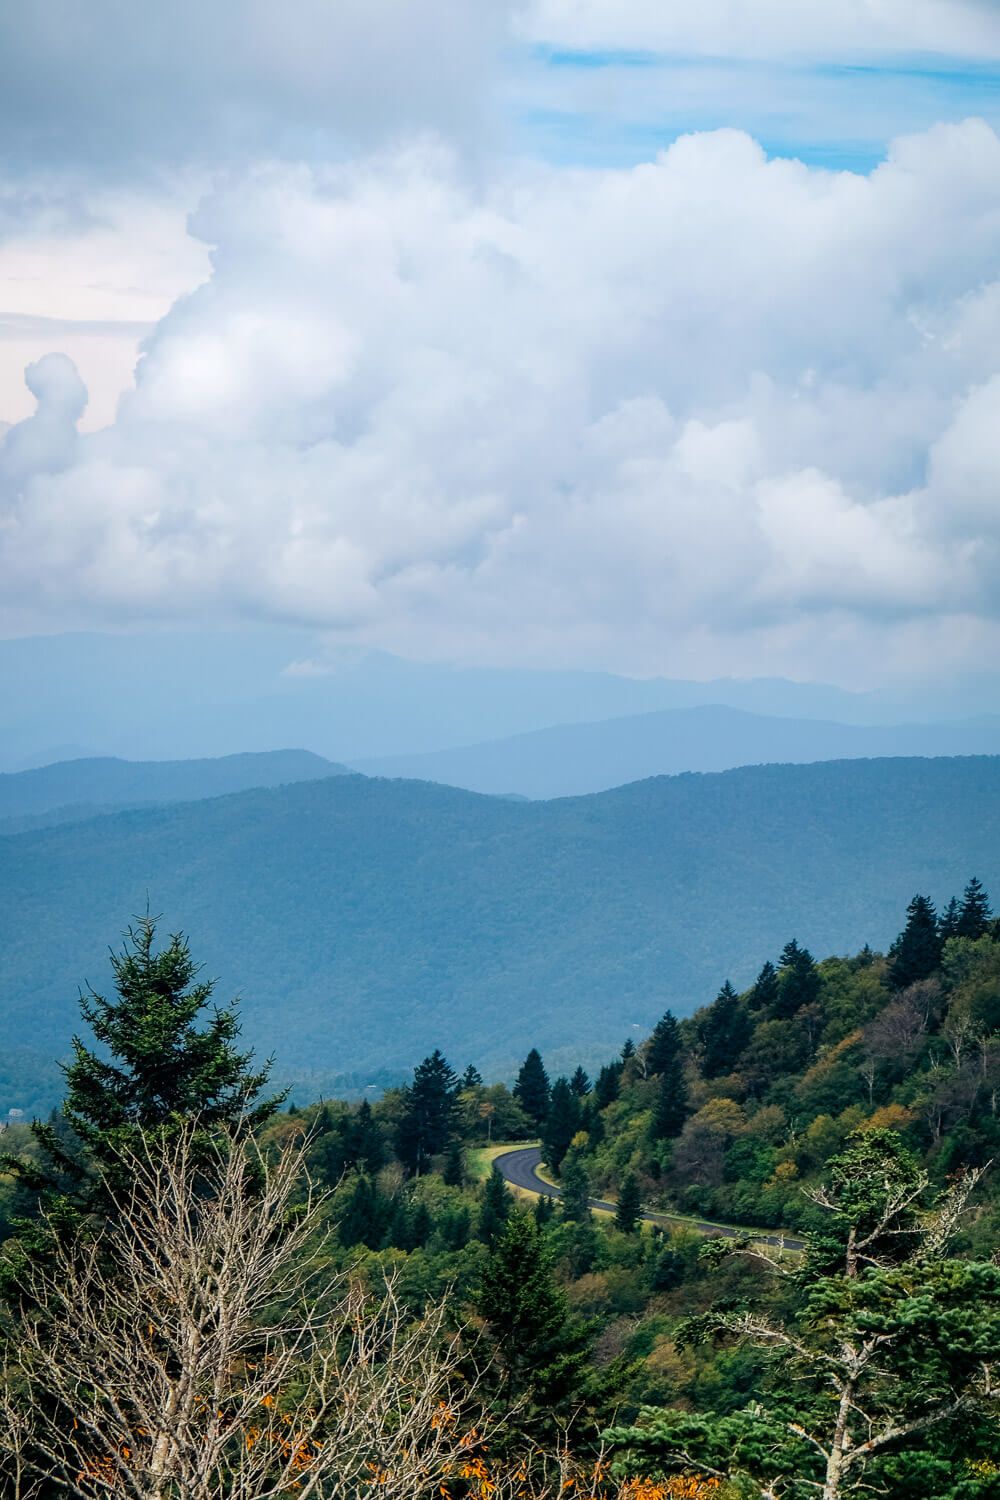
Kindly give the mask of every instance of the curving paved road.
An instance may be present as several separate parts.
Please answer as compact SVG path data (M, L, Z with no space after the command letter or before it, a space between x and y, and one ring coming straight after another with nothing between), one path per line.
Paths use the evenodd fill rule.
M508 1183L537 1196L560 1198L561 1190L537 1174L541 1162L541 1152L538 1146L514 1148L497 1156L493 1163ZM664 1226L686 1226L706 1235L727 1238L741 1238L753 1232L744 1227L718 1224L713 1222L660 1213L644 1212L641 1216L644 1221ZM754 1234L755 1239L768 1245L799 1251L805 1247L802 1240L787 1236ZM590 1207L615 1213L617 1205L609 1201L590 1199Z

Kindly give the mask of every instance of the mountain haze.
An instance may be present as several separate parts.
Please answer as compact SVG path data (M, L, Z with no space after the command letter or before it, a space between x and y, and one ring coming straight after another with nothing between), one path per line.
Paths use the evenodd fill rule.
M601 671L478 667L411 661L376 650L331 649L312 631L258 626L238 631L215 629L72 633L0 641L0 769L12 771L82 756L117 756L135 760L215 756L300 745L339 761L430 752L527 733L546 727L716 704L762 715L865 724L935 721L1000 710L1000 684L995 676L950 679L891 691L853 692L827 684L770 678L693 681L668 677L632 678Z
M600 791L652 776L689 771L723 771L741 766L771 763L804 763L847 758L980 755L1000 753L1000 717L955 724L860 726L814 719L763 716L720 703L585 723L559 725L527 734L435 753L362 760L355 767L366 774L424 779L486 793L515 793L534 798L571 796Z
M2 1086L7 1104L41 1106L59 1091L48 1058L64 1054L77 1021L77 986L108 983L107 947L147 899L167 930L184 927L208 973L220 978L219 999L243 992L246 1039L278 1057L279 1071L314 1096L346 1074L383 1078L441 1044L460 1065L473 1058L495 1074L508 1073L532 1043L544 1048L553 1065L603 1057L629 1034L642 1034L668 1004L685 1014L712 997L725 977L743 985L793 935L817 953L850 951L867 940L888 944L915 889L944 901L974 872L995 890L1000 884L1000 758L941 758L775 766L648 780L595 796L546 802L507 801L431 784L342 776L190 803L136 810L0 839L0 986L7 1024Z

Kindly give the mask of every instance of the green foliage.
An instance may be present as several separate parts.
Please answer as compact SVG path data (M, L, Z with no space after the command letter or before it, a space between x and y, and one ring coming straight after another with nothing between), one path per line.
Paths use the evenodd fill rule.
M983 936L988 930L991 916L989 897L981 883L976 877L972 877L965 888L955 928L955 936L975 941Z
M543 1127L548 1117L550 1098L549 1080L540 1054L536 1048L532 1048L521 1065L513 1091L514 1097L529 1118L537 1128Z
M544 1159L552 1171L558 1173L568 1149L581 1124L581 1112L579 1098L565 1078L560 1077L552 1087L550 1104L542 1135L542 1147Z
M642 1211L642 1198L639 1184L634 1174L629 1171L621 1181L615 1216L615 1227L623 1233L630 1234L635 1232L639 1225Z
M889 977L895 989L902 989L928 978L939 968L942 955L942 940L933 903L927 898L918 894L913 897L907 909L905 927L891 947Z
M397 1153L407 1170L418 1175L427 1170L434 1156L447 1150L452 1138L456 1109L457 1077L438 1048L415 1069L412 1083L404 1092L404 1105L397 1135Z
M805 1007L814 1004L818 998L820 987L820 978L813 958L807 949L801 948L793 938L783 949L779 962L777 996L771 1011L776 1018L791 1018Z
M714 1003L699 1015L697 1026L702 1049L701 1067L704 1078L715 1078L733 1071L750 1039L752 1024L747 1010L731 984L727 979ZM785 992L790 987L786 979Z
M513 1209L513 1200L504 1180L499 1171L495 1167L490 1173L484 1186L478 1222L478 1236L491 1249L503 1233Z
M711 999L726 973L740 989L794 931L816 952L849 952L865 938L883 949L901 925L901 907L917 887L942 902L975 871L991 886L1000 842L1000 761L970 758L752 767L719 775L662 777L588 798L534 804L482 797L431 784L337 776L197 802L143 809L3 839L0 854L0 989L5 1001L5 1078L0 1117L11 1105L43 1113L60 1101L61 1087L46 1059L62 1054L72 1028L79 977L101 975L108 938L150 886L165 931L193 925L192 946L208 972L244 994L243 1036L261 1057L277 1052L281 1081L294 1081L296 1101L394 1086L438 1039L450 1057L473 1058L485 1078L511 1077L531 1042L551 1061L553 1075L583 1063L593 1078L624 1026Z
M518 1419L521 1430L533 1437L555 1436L594 1385L589 1355L590 1340L584 1326L570 1316L566 1296L555 1280L551 1256L532 1216L514 1212L490 1257L477 1298L477 1308L486 1325L486 1338L493 1351L499 1378L501 1400L520 1402Z
M589 1222L591 1215L589 1204L590 1196L590 1185L587 1171L578 1153L571 1152L563 1164L560 1181L561 1191L561 1206L564 1218L577 1222Z

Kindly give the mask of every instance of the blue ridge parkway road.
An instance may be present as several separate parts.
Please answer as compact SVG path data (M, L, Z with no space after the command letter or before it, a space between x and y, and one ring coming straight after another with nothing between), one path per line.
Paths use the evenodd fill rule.
M540 1147L536 1146L515 1147L498 1155L493 1162L507 1183L533 1195L557 1198L561 1196L560 1189L539 1175L539 1168L542 1163ZM777 1234L764 1234L745 1227L721 1224L699 1219L660 1213L644 1212L641 1216L644 1221L664 1227L688 1227L706 1235L734 1239L750 1236L756 1241L772 1246L794 1251L804 1249L804 1243L801 1239ZM615 1213L617 1205L610 1201L589 1199L591 1208Z

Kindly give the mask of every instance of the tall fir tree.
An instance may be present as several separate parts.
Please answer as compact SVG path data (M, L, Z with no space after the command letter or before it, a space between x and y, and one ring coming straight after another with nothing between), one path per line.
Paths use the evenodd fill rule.
M448 1150L453 1130L456 1101L457 1077L438 1048L415 1069L413 1082L404 1092L404 1106L397 1133L397 1151L400 1159L410 1173L419 1176L428 1169L434 1156Z
M974 876L968 883L964 892L957 925L957 936L976 940L985 935L988 929L991 917L989 896L978 879Z
M445 1184L454 1187L463 1187L465 1180L465 1165L464 1152L460 1141L454 1137L449 1147L442 1174Z
M897 991L929 977L940 967L943 946L934 906L928 898L918 894L911 901L906 912L906 925L890 949L889 981Z
M621 1181L614 1222L617 1229L625 1233L634 1233L640 1223L642 1211L642 1200L639 1185L634 1173L630 1171L625 1173Z
M591 1218L590 1204L590 1184L586 1169L577 1152L571 1151L564 1162L561 1177L561 1206L564 1219L576 1222L589 1222Z
M386 1144L381 1130L367 1100L363 1100L346 1128L347 1163L370 1175L378 1173L386 1161Z
M577 1066L570 1080L570 1086L574 1094L579 1098L585 1098L591 1091L590 1079L582 1066Z
M616 1061L601 1067L594 1088L594 1096L598 1109L603 1109L618 1099L621 1085L622 1066L621 1062Z
M714 1003L704 1011L697 1025L702 1046L702 1072L705 1078L713 1079L735 1071L740 1056L749 1043L753 1023L731 983L727 979Z
M521 1066L513 1091L514 1096L535 1126L540 1129L548 1116L550 1093L549 1081L541 1055L536 1048L532 1048Z
M123 949L111 957L116 996L108 999L91 988L80 996L80 1009L101 1051L91 1049L78 1035L72 1039L73 1060L64 1069L67 1091L62 1113L72 1138L49 1122L31 1125L43 1166L10 1162L14 1174L39 1197L43 1212L70 1227L80 1216L103 1212L123 1188L121 1154L138 1148L141 1136L195 1120L205 1136L240 1124L255 1128L277 1111L285 1096L263 1096L271 1065L254 1068L252 1052L238 1050L240 1027L236 1008L213 1006L214 981L201 979L184 934L173 934L161 950L156 945L157 919L147 913L128 928Z
M551 1257L533 1216L516 1211L510 1218L489 1259L477 1299L477 1308L486 1325L485 1337L494 1354L493 1366L499 1378L499 1403L505 1411L517 1404L519 1431L533 1439L551 1438L564 1429L567 1418L580 1408L593 1384L590 1362L590 1338L584 1326L569 1314L566 1296L554 1277Z
M650 1056L656 1056L658 1078L653 1104L650 1132L653 1141L671 1139L680 1133L687 1115L688 1094L680 1029L673 1015L668 1011L660 1021L654 1033L655 1051L650 1047Z
M483 1079L481 1073L473 1064L469 1064L462 1076L460 1087L462 1091L483 1087Z
M787 1019L792 1017L805 1007L817 1002L820 992L820 977L814 960L809 950L799 946L793 938L785 947L780 957L779 968L778 995L771 1012L775 1018Z
M680 1032L676 1019L671 1011L667 1010L657 1024L653 1031L646 1049L646 1068L648 1074L657 1075L662 1073L670 1066L681 1051L682 1047Z
M777 1003L779 992L778 970L771 961L767 960L762 967L751 990L748 1001L749 1009L753 1012L772 1013Z
M560 1077L553 1085L548 1116L542 1132L542 1147L544 1160L553 1172L558 1173L574 1136L580 1127L581 1118L580 1101L564 1077Z
M503 1232L514 1206L512 1197L501 1174L497 1168L493 1167L484 1186L478 1221L478 1238L489 1247L492 1247Z
M959 936L959 924L961 916L961 908L957 899L953 896L939 917L938 926L941 939L945 942L952 938Z

